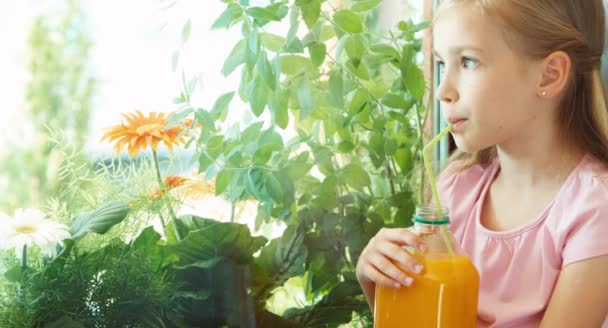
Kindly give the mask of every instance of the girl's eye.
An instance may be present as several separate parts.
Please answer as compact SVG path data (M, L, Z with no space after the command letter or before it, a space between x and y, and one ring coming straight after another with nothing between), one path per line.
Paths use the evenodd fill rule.
M475 58L464 56L466 57L462 57L462 66L467 69L472 69L476 68L479 63Z

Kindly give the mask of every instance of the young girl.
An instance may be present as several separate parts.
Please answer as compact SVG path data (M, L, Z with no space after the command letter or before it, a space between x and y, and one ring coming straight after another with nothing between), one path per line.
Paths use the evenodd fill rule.
M480 273L478 320L479 327L608 327L604 322L608 311L608 116L599 73L601 56L604 48L604 8L601 0L448 0L443 3L433 24L435 54L443 67L441 83L437 91L446 119L454 125L452 133L459 150L441 177L439 187L443 204L450 210L451 230ZM402 246L424 247L419 239L407 229L382 229L369 243L362 253L357 266L357 276L369 303L373 308L375 283L395 288L404 288L416 283L409 274L398 269L394 263L400 263L415 273L425 270Z

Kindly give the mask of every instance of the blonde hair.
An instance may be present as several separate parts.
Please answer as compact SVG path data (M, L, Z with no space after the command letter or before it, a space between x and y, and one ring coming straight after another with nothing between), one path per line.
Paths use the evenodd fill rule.
M572 65L568 85L561 104L558 121L566 136L572 138L578 147L591 154L608 166L608 111L600 71L601 58L604 48L605 26L605 13L602 0L583 0L579 1L563 0L447 0L440 6L440 11L447 6L456 5L467 5L481 13L499 18L498 21L504 25L505 39L511 48L536 59L541 59L556 51L562 51L569 55ZM488 165L496 156L495 146L475 153L465 153L457 150L449 162L460 161L459 169L464 169L476 164Z

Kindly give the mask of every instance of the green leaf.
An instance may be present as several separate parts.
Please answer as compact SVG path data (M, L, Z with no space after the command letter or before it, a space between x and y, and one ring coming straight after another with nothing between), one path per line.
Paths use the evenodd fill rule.
M330 292L319 301L312 305L302 308L291 308L282 315L298 326L315 327L338 327L351 322L353 316L353 312L362 313L368 310L368 306L365 300L361 298L361 288L354 278L340 283L332 288Z
M269 201L270 199L269 197L265 197L265 195L261 194L261 181L263 174L260 169L256 168L252 168L247 171L246 176L246 190L256 199L262 201Z
M304 46L300 39L298 37L294 37L290 39L289 39L283 48L284 53L303 53L304 51Z
M181 39L182 43L185 43L189 39L191 31L191 21L189 18L186 23L184 25L182 29L181 35Z
M384 148L384 138L381 132L382 131L378 132L374 132L372 136L370 137L369 144L371 148L376 154L382 157L385 153Z
M365 187L369 186L371 182L368 174L360 165L355 163L351 163L345 167L342 172L342 175L346 183L347 184L356 189L361 190Z
M276 174L274 172L266 175L264 183L269 194L275 202L279 203L283 203L285 196L285 191L283 187Z
M180 51L179 50L175 50L172 56L172 65L171 65L173 73L174 72L176 72L178 63L179 63L180 53Z
M330 25L329 24L325 24L321 26L321 30L319 34L319 41L324 42L329 40L335 37L336 35L334 28Z
M305 270L305 264L308 253L306 246L304 244L304 234L298 233L296 225L289 225L280 237L271 240L268 246L264 247L255 261L258 270L254 270L254 281L265 281L268 285L264 286L268 293L276 287L283 285L289 277L297 276L303 274Z
M190 107L187 107L183 109L178 111L171 115L170 116L166 123L164 129L168 129L174 126L180 122L185 118L194 112L194 109Z
M392 93L388 93L380 99L381 103L384 105L392 108L409 109L407 102L406 102L402 96L395 94Z
M178 260L173 254L168 253L167 249L159 243L161 239L160 234L155 231L153 226L146 227L132 243L132 249L139 252L140 256L145 256L147 260L152 262L152 268L158 269ZM167 231L169 225L164 229ZM172 220L170 224L174 224ZM170 231L174 235L174 231ZM183 237L185 237L184 233Z
M271 90L275 90L276 86L276 78L273 71L271 64L267 57L266 52L262 51L257 65L259 73L266 84Z
M402 113L394 111L389 111L388 114L389 116L392 120L400 122L404 124L410 124L410 122L407 117L407 116Z
M337 108L341 109L344 108L344 91L342 73L339 69L331 71L328 83L329 85L329 96L328 96L330 104Z
M295 181L304 177L311 169L313 165L306 160L307 159L302 159L298 156L297 158L289 162L285 169L286 175L291 179Z
M326 147L321 147L315 150L314 154L315 160L315 164L319 165L319 169L325 176L333 175L334 170L333 163L333 158L332 160L333 155L332 151Z
M423 99L425 90L425 84L424 75L421 69L415 65L413 63L407 72L405 79L405 85L409 90L414 98L420 101Z
M225 192L232 179L232 175L231 171L227 170L222 170L217 174L215 186L215 191L216 195L220 195Z
M224 94L217 99L214 104L212 110L212 114L218 116L222 116L221 113L223 113L227 110L228 106L233 98L233 97L235 93L233 90L233 92L229 92Z
M251 109L253 114L258 117L263 113L264 109L267 105L268 95L267 89L261 78L258 75L253 82L252 80L253 86L251 92L249 96Z
M395 160L400 169L403 174L410 172L412 165L412 154L409 148L398 148L396 151L395 156Z
M338 10L333 16L335 23L343 30L348 33L356 34L357 33L361 33L363 30L363 21L361 16L350 10Z
M113 226L123 221L126 217L130 210L130 208L126 203L118 201L112 201L103 204L92 212L84 212L77 215L74 220L70 230L73 240L77 240L85 236L87 233L92 232L99 234L103 234L109 230Z
M396 140L392 138L387 138L385 141L384 147L385 153L390 156L391 156L395 155L397 148L398 145Z
M353 60L349 60L346 66L349 71L354 75L359 78L365 81L369 80L370 79L369 72L366 65L361 65L355 66L355 62Z
M400 60L401 56L398 50L391 46L386 44L375 44L370 47L370 51L372 52L381 54L388 57L393 58L397 60Z
M430 23L428 21L424 21L424 22L419 23L413 26L412 31L413 32L417 32L425 29L429 27L430 27Z
M241 143L247 143L253 140L257 140L259 137L260 132L264 122L255 122L248 126L241 134L240 138L239 138Z
M245 62L245 52L246 40L242 39L233 48L225 61L221 71L223 75L227 77L229 75L234 71L237 67Z
M321 0L310 0L307 4L299 5L301 9L303 18L306 25L309 29L316 23L320 15L321 9Z
M311 83L309 79L305 77L302 80L297 90L297 99L300 106L300 118L303 119L307 117L311 114L316 102L316 98L313 94Z
M321 185L321 189L319 195L315 199L315 205L328 210L332 210L338 206L338 201L336 191L337 185L337 181L336 177L332 175L328 175L324 180Z
M13 266L4 273L4 276L8 281L13 282L20 282L24 278L23 271L20 265L18 264Z
M266 25L265 24L270 21L280 21L287 15L288 11L287 7L285 6L283 2L281 2L265 7L251 7L246 10L246 14L251 17L255 19L257 24L260 26Z
M238 19L242 16L243 12L241 6L234 4L230 4L222 14L216 19L212 25L211 29L225 28L229 27Z
M265 32L261 33L260 32L260 36L262 44L265 48L271 51L276 53L280 51L286 41L283 37L273 34Z
M317 67L321 66L323 64L326 54L326 47L324 43L320 42L315 42L311 44L310 44L308 48L311 57L311 61L314 66Z
M289 121L288 108L288 92L283 89L277 89L271 96L268 103L268 106L272 114L273 120L280 128L285 129L287 126Z
M338 145L338 151L342 153L348 153L352 151L355 147L355 146L352 142L348 141L343 141L339 144Z
M349 114L354 115L362 111L367 103L371 100L370 96L365 90L361 89L357 89L354 94L351 101L349 108Z
M254 165L265 165L270 159L274 151L278 151L282 150L282 145L277 144L273 143L269 143L271 144L266 144L259 147L256 151L253 156L253 161Z
M178 268L194 267L209 268L223 260L229 260L239 264L247 264L253 259L252 255L267 243L267 239L263 237L253 237L245 224L227 223L197 217L193 217L197 222L198 230L191 231L183 240L176 245L168 245L167 247L180 258L176 266Z
M80 322L75 320L69 316L67 315L63 315L57 320L49 323L45 323L43 327L46 328L85 328L85 325Z
M370 10L374 8L379 4L380 4L382 0L366 0L362 1L358 1L353 4L351 8L353 11L358 12L365 12Z
M292 76L297 74L303 71L306 72L313 72L313 67L311 61L306 57L298 55L283 55L280 59L280 65L282 73L288 76Z
M137 238L132 242L132 248L134 249L143 250L157 245L160 240L161 236L156 232L152 226L150 226L141 231L141 232Z
M252 70L254 66L257 62L261 47L260 37L257 29L255 29L249 33L246 40L247 44L245 51L245 61L246 67L250 70Z
M365 50L365 44L360 37L356 35L352 35L347 38L345 42L345 49L348 56L353 62L354 67L358 67L364 54Z

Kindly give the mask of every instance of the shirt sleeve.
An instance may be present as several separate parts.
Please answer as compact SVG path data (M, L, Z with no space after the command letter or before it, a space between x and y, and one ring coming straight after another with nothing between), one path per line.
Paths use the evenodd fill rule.
M575 262L603 255L608 255L608 179L604 178L594 178L587 186L581 185L580 189L587 189L579 191L584 197L575 197L573 202L571 208L575 209L570 219L565 232L565 241L562 253L562 267Z

